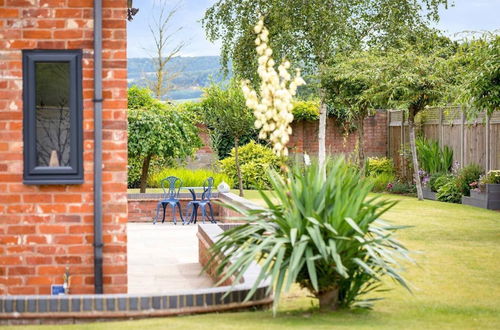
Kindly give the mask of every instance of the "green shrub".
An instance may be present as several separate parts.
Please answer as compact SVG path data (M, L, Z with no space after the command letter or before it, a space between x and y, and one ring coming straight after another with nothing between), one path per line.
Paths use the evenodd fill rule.
M239 148L239 159L241 166L241 171L244 189L267 189L270 185L268 174L268 169L278 170L282 162L280 158L269 148L251 141L251 142ZM222 171L236 183L237 181L237 176L234 153L234 148L229 157L220 161Z
M306 289L319 300L321 310L330 310L343 307L369 307L378 299L372 294L380 292L385 279L392 279L408 289L406 281L401 275L402 269L401 260L410 260L407 249L393 237L393 232L403 228L380 220L384 213L396 203L384 199L369 198L370 184L362 178L358 170L354 170L341 159L333 161L328 160L322 169L315 161L311 166L291 168L285 180L278 173L270 173L273 193L271 199L262 193L266 206L258 210L240 209L238 205L229 205L246 217L246 223L223 232L210 251L212 257L206 267L216 267L217 274L221 276L220 283L234 276L237 284L247 268L259 260L262 269L247 296L251 297L262 280L268 278L273 287L275 308L280 301L280 296L295 283ZM322 175L326 172L326 180Z
M203 186L203 182L209 177L214 177L214 186L216 187L224 180L230 187L234 187L234 182L231 178L224 174L205 169L199 169L193 170L185 168L166 168L162 170L151 175L148 181L148 186L151 188L161 188L160 181L164 178L171 176L176 176L182 180L182 185L186 187L198 187Z
M432 175L432 174L437 173L444 173L449 172L453 164L453 151L449 146L440 147L438 141L431 140L424 138L418 138L416 141L417 153L420 164L421 169Z
M440 187L441 187L450 181L454 179L453 175L449 173L436 173L431 176L429 183L430 188L433 192L437 192Z
M462 192L459 186L459 184L456 178L450 180L440 187L437 192L436 195L437 200L444 202L455 203L461 203Z
M373 185L372 190L374 192L381 192L386 191L388 184L394 181L395 177L393 174L386 173L382 173L380 174L367 177L367 180Z
M394 194L409 195L414 195L416 191L416 189L415 185L410 184L406 182L400 181L399 180L394 182L387 185L387 191Z
M319 101L295 101L293 104L293 108L292 112L295 120L302 120L313 121L319 119L319 105L320 107Z
M366 174L367 176L378 175L383 173L387 174L394 175L395 171L393 160L389 158L383 157L371 157L367 159L366 166Z
M178 111L185 113L192 118L193 123L203 123L203 108L201 102L187 101L189 102L186 102L180 103L176 105Z
M466 166L459 170L457 177L457 186L460 190L462 195L466 196L470 196L470 188L471 190L470 184L473 182L477 182L482 174L484 173L483 169L477 164L471 164Z

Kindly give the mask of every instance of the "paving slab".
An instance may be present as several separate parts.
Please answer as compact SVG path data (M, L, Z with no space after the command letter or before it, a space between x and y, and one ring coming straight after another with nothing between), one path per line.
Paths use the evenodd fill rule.
M128 293L134 294L145 293L169 293L175 291L213 287L214 282L204 273L200 274L202 268L198 261L198 252L197 225L175 225L168 223L154 225L150 223L128 223L127 227L128 235Z

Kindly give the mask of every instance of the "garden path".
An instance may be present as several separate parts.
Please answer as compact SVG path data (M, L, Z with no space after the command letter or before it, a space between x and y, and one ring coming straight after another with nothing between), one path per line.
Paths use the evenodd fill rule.
M181 226L183 225L161 224L153 225L149 223L128 223L127 227L128 233L128 293L134 294L139 293L160 293L209 287L213 286L213 281L205 274L199 275L202 268L198 261L198 252L197 225Z

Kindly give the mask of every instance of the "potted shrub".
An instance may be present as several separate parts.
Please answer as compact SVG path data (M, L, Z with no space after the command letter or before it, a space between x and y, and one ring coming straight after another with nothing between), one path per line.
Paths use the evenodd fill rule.
M471 188L470 192L470 196L462 196L462 202L463 204L475 206L487 209L496 210L500 210L500 170L495 170L487 173L486 175L482 176L478 182L474 182L470 184Z

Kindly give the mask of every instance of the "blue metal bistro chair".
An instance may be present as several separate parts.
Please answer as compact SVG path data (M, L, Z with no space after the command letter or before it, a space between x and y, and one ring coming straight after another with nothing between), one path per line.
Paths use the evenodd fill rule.
M179 199L179 193L182 186L182 181L178 178L174 176L170 176L165 178L160 181L163 192L163 198L158 202L156 211L156 215L152 224L156 224L159 216L160 206L163 210L162 224L165 220L166 207L170 206L172 210L173 219L173 223L176 224L176 208L178 208L181 219L183 224L185 223L182 213L181 209L181 205Z
M200 200L196 200L195 198L187 204L187 209L191 208L191 214L190 219L188 223L196 223L197 219L198 211L200 208L202 212L202 222L205 223L206 217L212 223L216 223L213 213L213 209L211 203L212 189L214 184L214 180L211 176L204 181L203 186L203 192ZM207 208L208 206L209 216L207 213Z

